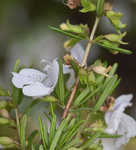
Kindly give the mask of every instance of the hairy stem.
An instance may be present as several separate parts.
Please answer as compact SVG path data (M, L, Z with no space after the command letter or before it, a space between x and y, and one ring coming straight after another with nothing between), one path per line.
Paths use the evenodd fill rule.
M89 41L86 47L85 54L83 58L81 66L83 66L84 67L87 61L87 59L89 55L90 50L92 46L92 41L94 38L95 33L98 25L99 24L99 20L100 20L97 16L94 24L93 29L91 33ZM67 104L65 108L64 112L62 116L62 119L65 119L69 111L70 107L72 103L76 92L78 87L79 81L79 77L77 77L74 87L70 96Z

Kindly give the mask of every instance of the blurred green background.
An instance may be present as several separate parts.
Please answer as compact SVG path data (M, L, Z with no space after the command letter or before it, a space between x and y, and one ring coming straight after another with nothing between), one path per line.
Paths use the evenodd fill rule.
M84 14L79 13L77 9L75 10L71 10L64 5L63 0L1 0L0 3L0 86L8 88L10 84L11 74L13 66L17 58L21 58L21 63L27 66L33 64L35 67L39 67L41 59L45 58L50 59L57 57L63 56L65 52L63 47L63 43L66 39L66 37L52 31L51 32L47 25L51 25L58 26L68 18L72 24L83 23L88 23L91 29L93 24L94 18L94 14L90 13ZM133 99L134 105L129 111L131 115L136 118L136 80L136 16L136 0L114 0L114 10L121 11L124 15L123 22L128 24L127 29L128 34L124 40L130 43L123 48L129 49L133 51L133 55L129 56L120 54L114 56L98 47L94 46L91 54L89 58L89 63L91 63L94 59L98 58L107 59L111 65L115 61L119 63L118 73L122 80L118 89L116 95L131 93L135 94ZM114 32L109 22L104 18L103 18L99 26L98 33L107 33ZM83 40L82 46L85 47L85 43Z

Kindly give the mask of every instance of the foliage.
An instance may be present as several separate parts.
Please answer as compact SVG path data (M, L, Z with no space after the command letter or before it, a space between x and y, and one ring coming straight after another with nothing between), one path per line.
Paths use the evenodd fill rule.
M122 44L128 44L122 41L126 34L127 33L120 30L127 26L121 22L122 14L109 9L110 10L105 9L106 2L103 0L81 0L80 5L79 12L83 13L92 12L96 13L96 20L92 31L91 32L87 24L72 25L68 19L66 23L62 23L59 28L53 26L49 26L50 29L66 36L69 38L64 44L64 48L72 50L64 57L64 61L61 59L55 60L56 64L55 65L59 67L59 74L56 73L58 77L54 76L55 70L57 68L53 67L49 61L41 74L39 71L33 70L33 74L28 74L28 67L25 71L20 63L20 60L17 60L13 70L14 81L12 80L12 89L10 92L0 87L0 96L7 97L11 100L8 101L4 100L0 102L0 125L7 125L14 130L16 130L16 136L11 138L9 137L0 137L0 144L4 148L15 148L21 150L30 150L28 149L37 150L102 150L103 148L101 138L118 138L122 135L112 134L105 133L106 125L104 117L107 110L108 112L113 105L113 101L108 104L108 97L111 96L114 91L117 87L120 81L120 79L116 73L118 65L117 63L110 65L105 61L97 60L89 66L87 64L86 54L88 58L88 51L94 43L114 54L120 53L131 54L131 51L118 47ZM40 130L35 130L29 135L27 134L27 130L29 115L32 108L34 106L41 102L48 102L50 107L49 113L45 114L46 121L44 121L43 117L39 114L39 126ZM25 109L24 113L20 113L19 107L24 99L25 93L24 88L30 85L31 89L39 93L41 89L48 90L47 94L43 94L36 96L34 101ZM111 33L104 35L99 35L93 38L100 20L103 17L108 18L117 33ZM88 41L87 47L85 52L81 50L81 53L71 49L75 47L75 45L82 40ZM67 81L71 79L73 73L76 80L72 78L72 80L75 84L71 84L70 89L67 85ZM64 110L68 109L65 117L58 117L57 112L61 114ZM23 86L17 87L15 80L20 84L24 82ZM35 88L35 82L39 86ZM68 102L71 98L72 103ZM38 140L34 141L37 136ZM69 73L68 80L66 78ZM47 85L44 85L46 80ZM79 0L77 5L79 7ZM14 115L10 115L14 112ZM72 5L66 4L70 6Z

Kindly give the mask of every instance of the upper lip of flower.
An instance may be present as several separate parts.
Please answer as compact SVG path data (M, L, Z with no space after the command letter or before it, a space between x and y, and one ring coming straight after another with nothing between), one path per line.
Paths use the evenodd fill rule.
M39 97L43 96L48 95L53 91L55 86L56 86L58 78L59 72L59 65L56 59L54 59L54 60L45 66L43 70L46 72L44 73L39 71L35 69L27 68L22 69L19 73L12 72L13 75L12 82L17 88L22 88L23 90L24 95L28 96Z

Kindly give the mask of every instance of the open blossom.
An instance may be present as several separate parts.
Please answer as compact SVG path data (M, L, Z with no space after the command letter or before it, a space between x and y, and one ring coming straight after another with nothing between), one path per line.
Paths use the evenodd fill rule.
M112 111L109 111L105 113L105 121L107 125L106 132L110 134L115 134L122 135L121 137L116 139L112 139L112 140L115 144L116 147L120 147L122 145L127 144L130 138L136 136L136 122L133 118L128 115L124 113L125 108L132 105L132 103L130 102L133 96L131 94L129 95L122 95L115 100L115 104L114 105Z
M22 88L24 95L29 96L36 97L40 97L51 94L53 91L56 85L58 80L59 70L59 65L56 59L51 62L47 62L49 63L44 67L43 72L39 71L35 69L27 68L23 69L18 73L14 72L12 73L13 75L12 82L16 88Z

